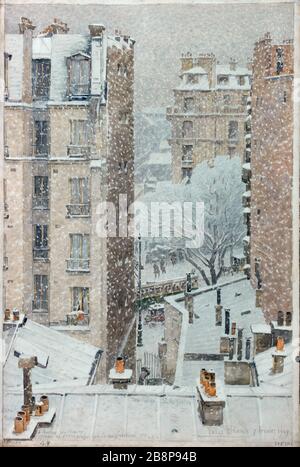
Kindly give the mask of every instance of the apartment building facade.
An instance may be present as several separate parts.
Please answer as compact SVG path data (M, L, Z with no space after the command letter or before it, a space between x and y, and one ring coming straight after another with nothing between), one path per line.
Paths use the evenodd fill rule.
M257 305L262 307L267 322L276 321L290 325L292 313L292 198L293 156L293 42L289 40L274 45L268 33L255 44L253 64L253 80L251 92L251 101L248 106L248 115L245 125L245 139L246 145L242 179L247 184L243 199L245 221L247 225L247 236L245 240L247 263L245 271L256 291Z
M212 162L217 155L241 155L243 151L243 130L246 113L246 103L250 88L251 71L249 67L239 66L236 60L231 59L229 64L225 65L219 64L214 54L201 54L195 58L189 52L181 57L181 83L174 91L174 106L167 108L167 118L171 124L172 133L170 141L172 156L172 178L174 183L180 183L186 176L190 176L194 166L205 160Z
M5 136L4 192L5 208L4 239L4 293L5 307L22 309L31 319L71 334L103 349L103 378L111 367L115 357L126 349L126 338L134 328L134 240L122 232L115 231L116 236L105 236L99 226L103 225L104 206L114 206L117 224L119 213L119 196L130 205L134 198L133 86L134 76L134 40L117 32L114 36L108 36L102 24L89 24L89 35L70 34L66 24L56 20L39 35L34 36L34 27L29 19L20 18L20 34L7 35L5 41Z

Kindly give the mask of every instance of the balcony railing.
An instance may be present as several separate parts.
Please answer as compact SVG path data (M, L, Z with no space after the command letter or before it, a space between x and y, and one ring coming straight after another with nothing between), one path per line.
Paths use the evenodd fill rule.
M182 168L192 168L193 166L193 160L191 159L182 159L181 164Z
M39 158L47 158L49 154L49 145L47 144L43 144L45 145L33 145L33 152L35 157Z
M90 214L90 207L89 203L84 203L86 204L70 204L66 206L67 210L67 216L70 217L88 217Z
M89 324L89 314L86 312L81 313L77 311L71 311L73 312L67 314L66 317L66 321L67 325L71 325L88 326Z
M32 306L33 311L38 312L47 312L48 310L48 302L47 300L37 299L33 301Z
M69 145L67 148L67 153L69 157L74 158L86 157L90 157L91 151L91 150L90 146L84 145Z
M70 272L88 272L90 271L89 266L90 268L90 260L88 259L78 259L71 258L67 260L67 271Z
M48 259L48 255L49 249L46 247L34 247L33 250L33 259L35 260L44 259Z
M49 202L49 198L45 196L34 196L33 199L33 209L48 209Z

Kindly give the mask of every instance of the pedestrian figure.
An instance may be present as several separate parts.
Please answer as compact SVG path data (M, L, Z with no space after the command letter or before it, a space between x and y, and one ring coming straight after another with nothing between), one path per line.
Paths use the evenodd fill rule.
M159 267L157 263L154 263L153 266L154 274L156 280L160 275L160 272Z

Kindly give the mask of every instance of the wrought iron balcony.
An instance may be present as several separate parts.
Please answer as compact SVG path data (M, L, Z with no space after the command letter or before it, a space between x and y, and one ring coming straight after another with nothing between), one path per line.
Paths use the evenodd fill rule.
M33 259L36 260L43 260L48 259L48 255L49 249L48 247L34 247L33 250Z
M47 300L37 299L32 301L32 307L33 311L38 312L47 312L48 310L48 302Z
M72 312L67 314L66 317L66 324L68 325L88 326L90 320L89 315L87 312L73 311Z
M90 157L91 151L91 150L90 146L84 145L69 145L67 148L67 153L69 157L73 158L77 158Z
M88 217L90 214L90 207L89 203L86 203L82 204L70 204L66 206L67 210L67 216L70 217Z
M67 260L67 272L89 272L90 270L90 260L88 259L78 259L71 258Z
M49 146L48 144L44 144L38 145L34 144L33 147L33 153L35 157L40 158L48 158L49 154Z
M33 196L33 209L48 209L49 204L49 200L48 196Z

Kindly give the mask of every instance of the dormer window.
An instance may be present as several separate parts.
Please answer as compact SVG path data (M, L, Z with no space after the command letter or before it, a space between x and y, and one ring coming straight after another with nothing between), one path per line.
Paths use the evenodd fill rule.
M89 95L90 91L90 56L86 54L82 53L77 53L67 59L69 82L69 98L85 98Z
M198 82L198 75L188 74L187 77L187 83L190 84L197 84Z
M217 81L219 83L217 84L226 85L229 83L229 77L225 75L218 75Z

